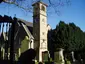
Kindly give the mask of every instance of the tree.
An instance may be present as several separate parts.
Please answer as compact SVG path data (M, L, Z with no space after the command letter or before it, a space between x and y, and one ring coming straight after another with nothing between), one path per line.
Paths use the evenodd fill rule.
M53 39L51 43L52 44L54 44L54 47L57 48L63 48L68 51L78 51L82 50L85 46L85 41L84 37L85 39L84 32L82 30L73 23L71 23L67 24L62 21L60 21L60 22L56 27L56 28L51 31L51 38ZM54 41L53 42L53 40L54 40ZM56 49L55 48L55 50L56 50Z
M5 3L9 4L13 4L18 7L26 11L33 12L32 10L32 6L31 5L37 1L42 1L40 0L0 0L0 3L4 2ZM57 13L61 12L59 11L59 7L63 7L65 5L69 5L70 4L70 0L45 0L47 1L41 0L44 2L47 4L48 4L48 9L53 8L56 13ZM49 10L48 11L49 13Z
M82 59L85 59L84 57L85 51L84 53L85 47L85 32L84 32L77 26L73 23L71 23L67 24L62 21L60 21L58 25L57 25L55 29L51 30L49 33L50 37L49 35L48 45L49 43L48 48L49 49L51 54L55 54L52 52L56 52L58 48L63 48L65 52L65 54L66 54L73 51L75 55L75 58L78 60L80 60L82 56Z

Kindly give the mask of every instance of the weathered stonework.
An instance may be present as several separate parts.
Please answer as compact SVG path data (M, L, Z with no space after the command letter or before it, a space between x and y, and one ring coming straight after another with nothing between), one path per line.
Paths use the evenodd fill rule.
M47 35L48 31L47 22L47 18L46 9L46 5L40 2L36 2L38 3L33 4L33 29L34 43L34 47L37 52L37 56L36 59L40 62L42 62L42 53L48 51L47 46Z

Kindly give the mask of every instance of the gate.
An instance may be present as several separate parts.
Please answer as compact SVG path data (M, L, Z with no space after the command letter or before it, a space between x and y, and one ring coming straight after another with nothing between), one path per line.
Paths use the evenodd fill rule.
M6 16L0 16L0 60L9 60L10 62L10 64L14 64L14 38L15 24L17 19L16 18L12 18L5 15Z

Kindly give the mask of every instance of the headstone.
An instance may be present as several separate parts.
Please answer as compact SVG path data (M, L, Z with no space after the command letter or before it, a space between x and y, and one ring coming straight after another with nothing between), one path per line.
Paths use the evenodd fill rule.
M73 62L75 62L74 53L72 50L71 55L72 53L72 58Z
M60 47L58 51L54 53L54 61L58 64L64 64L64 60L63 51L62 47L61 49Z

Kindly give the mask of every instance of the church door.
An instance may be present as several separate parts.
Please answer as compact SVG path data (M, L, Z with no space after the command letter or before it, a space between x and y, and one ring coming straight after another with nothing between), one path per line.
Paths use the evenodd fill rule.
M44 52L42 52L42 61L44 62L48 61L48 52L46 51Z

